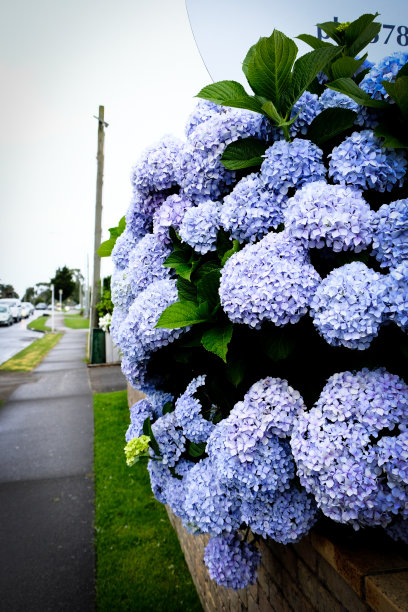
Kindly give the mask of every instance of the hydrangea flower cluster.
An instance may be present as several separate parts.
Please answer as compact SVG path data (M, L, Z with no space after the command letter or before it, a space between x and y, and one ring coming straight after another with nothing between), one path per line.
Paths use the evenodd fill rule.
M222 155L227 145L238 139L251 136L262 139L268 138L268 124L266 118L256 113L239 109L230 109L224 113L218 113L199 125L191 132L188 140L179 158L178 177L179 184L187 197L197 202L210 199L216 201L226 193L235 181L235 172L226 169L220 161Z
M373 189L380 192L391 191L394 186L402 186L406 171L407 161L404 153L391 149L385 149L381 146L381 142L370 129L360 132L355 132L344 140L339 146L335 147L330 155L329 175L336 183L353 185L365 189Z
M219 585L236 590L240 589L255 583L257 575L256 569L259 564L261 555L252 545L242 541L235 535L230 534L228 535L210 538L209 542L205 549L204 558L205 563L209 571L210 577L216 581Z
M198 125L199 125L210 119L215 115L220 114L227 112L226 108L215 104L209 101L205 100L199 100L195 108L189 116L185 128L185 134L187 138L192 134Z
M167 198L153 216L153 232L157 237L160 242L166 245L171 245L171 240L169 234L169 230L171 227L178 231L187 209L192 206L191 201L181 195L174 194Z
M387 297L387 302L389 313L389 319L393 321L405 331L408 331L408 260L406 260L395 268L391 269L388 281L388 285L389 291Z
M296 118L294 122L290 127L290 133L292 137L296 137L299 134L306 135L309 126L318 114L323 110L321 102L316 94L313 94L308 91L305 91L293 107L291 114L291 119Z
M213 423L205 419L202 413L203 408L200 402L194 395L199 387L205 384L205 376L199 376L191 381L187 387L186 391L177 399L175 406L175 416L178 424L182 429L186 437L195 443L206 442L214 427Z
M310 306L310 314L317 329L329 344L336 346L343 346L353 349L365 350L378 334L379 327L385 320L387 313L388 284L382 275L369 268L363 262L353 262L332 271L321 283L317 289Z
M128 269L129 261L129 257L131 252L136 245L139 240L140 236L135 236L127 227L124 232L117 238L116 242L111 254L112 260L116 268L123 270Z
M201 202L196 206L188 208L179 227L179 233L182 240L191 246L199 253L203 255L211 250L215 250L216 246L217 233L220 227L220 207L218 203L210 200Z
M145 151L132 171L131 180L134 189L147 196L153 192L163 191L177 185L175 174L177 166L176 162L183 147L182 141L170 135L164 137L157 143Z
M265 238L255 245L247 245L243 250L229 258L222 271L219 293L222 307L232 322L245 324L257 329L261 327L262 322L268 320L279 326L296 323L307 311L315 291L321 280L319 275L312 265L301 259L290 257L293 251L299 251L298 247L290 245L291 239L282 233L274 234L275 240ZM287 251L281 248L282 244L287 244Z
M363 198L360 191L350 187L343 187L339 185L330 185L322 181L307 184L296 192L293 198L289 199L287 208L284 213L285 225L290 235L301 241L305 248L321 248L325 246L336 252L344 250L351 250L359 252L367 248L372 242L372 211Z
M264 187L272 194L276 194L287 195L289 188L297 188L309 182L324 179L326 174L326 170L322 160L322 151L315 144L308 140L296 138L291 142L287 142L283 139L276 142L269 148L265 151L265 158L261 166L260 175L261 181Z
M283 212L287 200L286 196L279 193L271 193L264 188L259 175L252 173L239 181L230 194L225 197L221 209L220 223L223 228L230 233L231 237L242 242L246 241L253 242L261 238L272 229L276 229L283 221Z
M406 513L406 501L408 492L407 463L401 460L406 452L406 429L408 425L408 387L399 377L381 369L373 370L364 369L357 373L344 372L331 376L311 412L304 412L295 425L291 440L291 445L301 483L315 498L318 505L327 516L339 522L352 524L356 528L363 526L387 525L395 515ZM402 455L399 449L400 444L405 449ZM398 457L398 464L394 461Z
M115 268L111 278L111 299L116 309L127 311L134 300L135 296L133 292L130 280L129 268L121 269L123 268Z
M367 75L363 79L360 84L361 89L370 95L373 99L381 99L388 100L389 96L384 88L382 84L383 81L394 82L396 76L399 71L408 61L408 53L401 52L397 52L383 59L372 67Z
M185 449L186 439L178 423L174 413L170 412L157 419L152 426L152 430L160 449L163 464L174 467Z
M137 244L132 251L129 257L128 277L131 285L132 292L135 297L156 280L163 280L170 277L170 269L163 266L165 260L171 252L170 248L159 241L156 234L146 234Z
M404 199L382 205L374 217L373 224L374 228L373 243L373 253L382 267L395 267L408 259L408 199Z

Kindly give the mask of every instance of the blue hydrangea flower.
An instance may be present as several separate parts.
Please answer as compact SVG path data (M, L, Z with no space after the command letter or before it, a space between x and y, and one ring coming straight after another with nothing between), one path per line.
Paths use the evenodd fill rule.
M370 71L363 79L360 84L361 89L370 95L373 99L382 99L387 100L389 97L382 84L383 81L394 82L396 76L399 71L408 61L408 53L400 52L396 52L391 55L384 58L372 67Z
M246 324L259 330L263 321L269 320L279 326L297 322L307 312L310 301L321 279L315 269L306 260L305 250L300 246L296 246L286 232L276 234L269 234L258 243L253 245L248 245L242 250L228 259L222 271L219 292L222 307L232 322ZM298 254L303 252L303 256L291 257L294 252Z
M240 504L234 492L221 483L217 473L213 468L209 459L205 458L191 468L185 477L186 497L184 506L188 517L188 524L193 530L212 535L218 535L232 532L238 529L241 521L239 512Z
M170 393L161 390L152 384L150 378L149 384L145 384L139 387L140 391L146 394L146 398L151 406L154 418L156 419L162 416L163 412L164 405L169 402L172 402L174 398Z
M206 442L210 434L214 427L213 423L205 419L202 414L202 406L200 402L194 395L199 387L204 385L206 376L199 376L191 381L187 387L186 391L176 400L174 413L179 426L183 429L185 436L194 443Z
M118 343L125 356L138 367L148 359L151 353L175 340L189 328L167 329L155 327L161 313L171 304L177 301L178 294L175 280L166 279L155 281L137 296L130 309L127 317L120 327Z
M366 189L374 189L381 192L391 191L394 186L402 186L406 171L407 163L404 152L395 149L383 148L380 141L371 130L364 130L360 132L355 132L344 140L339 146L335 147L330 155L329 176L333 178L334 183L349 184Z
M309 183L296 192L293 198L289 198L287 208L284 213L285 221L285 227L291 236L301 241L305 248L321 248L326 246L337 252L344 250L362 251L370 245L372 240L372 221L373 213L359 191L354 188L327 184L323 181Z
M121 368L122 372L129 383L135 388L144 384L145 380L146 372L146 361L141 361L138 355L128 354L130 355L123 355L121 361ZM120 337L118 343L119 345Z
M132 195L131 201L127 210L125 218L126 220L126 227L133 235L137 239L141 238L150 231L154 213L163 203L167 196L167 191L154 193L147 195L135 190Z
M408 489L405 479L407 460L405 433L408 425L408 387L403 380L383 369L371 371L364 369L359 372L341 372L330 377L314 407L300 416L293 430L291 445L301 483L315 497L318 507L329 517L338 522L352 524L356 529L360 526L387 525L395 515L405 512ZM400 445L405 449L398 459L399 464L395 472L395 459L401 451ZM397 484L398 492L394 495L393 490ZM394 453L384 452L394 447ZM401 499L402 489L405 495Z
M389 291L387 297L387 303L389 311L389 318L393 321L405 331L408 331L408 260L406 260L395 268L392 268L389 275L388 284Z
M129 263L129 257L130 253L139 241L140 237L135 237L127 227L122 234L117 238L116 242L111 254L112 260L116 268L124 270L128 267Z
M170 227L172 227L177 231L178 231L185 214L186 210L192 206L192 202L181 195L177 195L176 194L168 197L154 215L153 220L153 232L157 237L158 241L166 245L172 244L169 234Z
M135 166L132 170L131 177L131 181L134 189L147 196L152 192L156 192L169 189L177 185L176 174L178 170L178 163L179 155L184 145L181 140L170 135L166 135L158 142L145 150Z
M312 299L310 307L310 314L317 329L329 344L336 346L343 346L353 349L365 350L378 334L379 327L385 319L387 312L387 303L388 285L383 276L372 270L361 262L354 262L333 270L321 283Z
M295 473L294 463L288 442L279 438L273 434L259 436L252 430L246 419L242 422L240 434L243 438L248 436L252 438L250 452L247 450L243 459L243 453L235 454L227 444L231 445L236 440L238 424L236 414L220 422L210 436L207 446L207 452L214 470L218 475L219 480L230 490L234 490L240 500L252 499L256 496L269 499L279 491L283 491L289 487Z
M153 434L159 446L163 464L173 468L186 448L186 439L181 429L178 424L173 411L172 413L167 413L156 420L152 427Z
M130 409L130 414L131 422L125 435L127 443L132 439L140 437L143 433L143 423L148 417L152 418L154 415L153 407L147 398L144 398L135 403Z
M185 130L185 134L187 138L190 136L197 126L203 123L218 114L222 114L227 112L227 108L222 106L218 105L206 100L200 99L192 112L189 116L186 123Z
M256 569L260 563L261 555L254 546L243 541L235 534L228 534L223 536L211 537L205 549L204 560L209 572L210 577L214 580L221 586L236 590L244 588L255 583L257 577L257 573Z
M216 240L218 231L220 227L220 207L219 203L208 200L187 209L179 228L179 234L182 240L194 248L199 253L203 255L216 249Z
M110 333L113 340L115 344L119 345L120 332L121 326L125 320L127 316L128 312L128 308L120 308L119 306L115 306L113 310L110 328Z
M170 269L163 266L165 260L171 252L170 248L160 242L155 234L146 234L138 243L132 251L129 257L128 275L133 295L136 296L143 291L153 282L157 280L163 280L170 277Z
M262 183L266 189L275 194L287 195L289 189L295 187L297 188L309 182L320 180L325 178L326 170L322 161L322 151L315 144L308 140L296 138L292 142L288 142L281 140L276 142L266 150L264 162L262 164L260 172L260 178Z
M269 122L265 117L257 113L240 109L230 109L226 112L218 114L197 126L191 134L179 158L179 164L178 181L185 195L194 201L217 200L227 193L235 181L235 172L226 169L221 162L221 157L227 145L239 139L251 136L262 139L268 138Z
M291 114L291 120L298 114L294 122L290 127L290 134L292 138L299 134L306 135L309 126L315 118L323 109L323 108L318 96L307 91L305 91L294 105Z
M225 197L221 210L221 215L220 219L221 225L226 231L230 232L231 238L241 241L248 241L252 242L260 239L273 228L277 228L283 221L283 212L287 199L284 195L266 190L261 181L259 175L252 173L239 181L230 194Z
M345 94L329 89L325 89L320 98L323 109L332 108L342 108L351 110L357 113L357 115L354 124L367 129L373 129L378 125L380 113L379 113L378 109L374 109L360 106L351 98Z
M150 459L147 467L149 474L152 491L155 497L161 504L167 504L166 493L168 485L173 479L173 477L167 464L166 464L161 461Z
M251 528L253 533L258 534L265 538L269 537L282 544L297 543L311 528L315 523L318 517L317 507L314 499L303 490L292 488L275 496L271 501L263 500L257 497L253 500L244 500L241 507L242 520Z
M408 260L408 199L403 199L382 205L378 211L374 216L373 223L374 227L373 244L373 254L380 263L382 267L395 267L404 261Z
M130 281L129 268L124 269L115 267L111 279L111 299L116 308L125 311L127 311L134 300L135 296L132 289Z
M189 519L184 509L186 492L185 485L185 479L172 478L168 480L164 493L164 496L173 513L181 519L184 523Z

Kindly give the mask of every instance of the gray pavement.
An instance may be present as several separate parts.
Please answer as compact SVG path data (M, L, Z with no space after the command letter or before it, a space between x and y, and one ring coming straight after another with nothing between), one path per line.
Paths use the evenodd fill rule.
M14 391L0 410L0 610L6 612L90 611L94 609L94 579L93 514L94 497L93 486L93 425L92 394L89 384L85 356L86 330L67 330L60 342L48 355L28 379Z
M27 328L28 323L39 316L38 313L36 315L7 327L1 326L0 329L0 364L6 361L37 339L43 334Z

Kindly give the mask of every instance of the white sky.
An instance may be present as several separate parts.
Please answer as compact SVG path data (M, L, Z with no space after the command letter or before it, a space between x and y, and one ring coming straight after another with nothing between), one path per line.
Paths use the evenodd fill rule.
M103 200L103 240L108 238L108 228L116 225L125 212L130 199L130 170L144 149L169 132L183 138L185 121L195 104L194 95L211 81L196 45L183 0L0 0L1 13L0 34L0 170L1 239L0 244L0 282L14 285L20 297L27 287L50 279L58 267L80 268L85 276L87 256L92 277L97 138L98 105L105 105L105 119L109 124L105 138L105 166ZM240 65L248 48L262 35L269 35L275 27L292 36L305 32L316 34L314 23L335 18L351 20L364 12L380 11L381 22L397 25L388 41L389 29L382 31L378 44L369 46L369 58L374 61L396 50L407 50L396 44L398 24L408 23L407 7L401 0L380 0L374 8L369 0L316 1L292 0L290 12L278 1L268 0L186 0L195 36L213 79L241 79ZM102 265L102 276L111 273L111 262L105 258Z
M81 268L85 276L87 253L92 275L97 135L96 115L100 104L105 106L105 119L109 124L105 138L105 169L103 199L103 239L108 238L108 227L115 226L128 207L131 192L129 177L131 168L143 150L168 132L183 138L185 120L195 104L194 95L210 80L194 41L183 0L36 0L1 0L0 49L1 97L0 166L1 170L0 191L2 237L0 243L0 282L12 284L21 296L27 287L51 279L57 267ZM104 259L102 274L110 274L110 263Z

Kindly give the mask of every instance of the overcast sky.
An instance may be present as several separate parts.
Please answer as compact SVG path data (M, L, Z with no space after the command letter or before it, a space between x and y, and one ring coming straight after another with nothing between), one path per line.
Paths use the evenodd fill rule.
M105 175L103 197L103 239L108 237L107 227L114 226L125 212L130 199L130 170L144 149L168 132L183 137L184 122L195 103L193 97L210 79L195 44L183 0L36 0L20 0L16 2L1 0L0 51L1 97L0 167L1 171L0 191L2 235L0 243L0 282L13 284L21 297L27 287L41 281L49 281L57 267L81 268L85 276L88 253L92 275L97 135L98 105L105 105L105 119L109 124L105 138ZM103 273L109 273L111 267L104 262Z
M0 73L2 93L0 97L0 195L2 235L0 242L0 282L14 285L20 297L27 287L50 279L58 267L80 268L85 276L88 254L90 278L92 274L97 138L98 105L105 105L105 119L109 124L105 138L105 166L103 200L103 239L108 238L108 228L116 225L125 212L130 199L130 171L144 149L169 132L183 138L186 118L196 103L194 95L211 80L195 42L195 37L210 73L216 80L226 78L241 79L240 64L248 48L262 35L269 35L275 27L293 36L302 32L317 33L314 24L338 17L340 21L352 19L363 13L378 10L382 23L396 24L391 36L389 26L381 34L378 44L369 46L370 57L375 60L397 49L397 35L399 24L408 22L407 10L402 0L383 0L374 8L368 0L343 0L339 2L292 0L292 11L272 0L186 0L195 36L192 32L184 0L15 0L1 0L0 43ZM111 263L104 259L102 275L110 274Z

